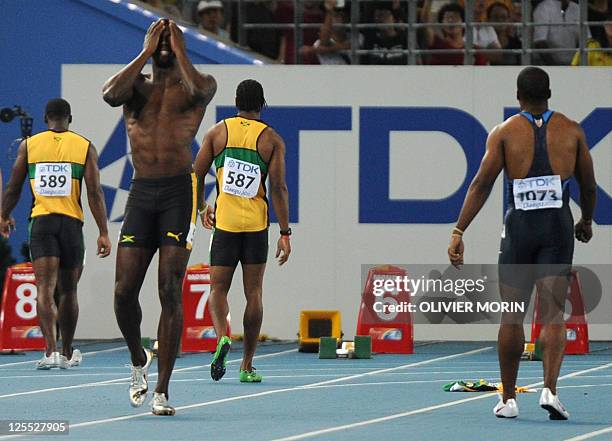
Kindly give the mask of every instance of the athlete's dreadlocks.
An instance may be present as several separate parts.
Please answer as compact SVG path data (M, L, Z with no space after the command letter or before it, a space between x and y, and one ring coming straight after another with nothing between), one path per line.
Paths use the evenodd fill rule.
M252 79L248 79L241 82L238 86L236 92L236 105L239 111L250 112L260 112L261 110L266 104L262 85L258 82Z

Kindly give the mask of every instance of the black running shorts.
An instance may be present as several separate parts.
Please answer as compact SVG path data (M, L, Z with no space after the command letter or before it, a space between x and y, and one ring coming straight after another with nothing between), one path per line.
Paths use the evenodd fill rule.
M31 258L34 261L42 257L59 257L60 268L69 269L80 268L83 264L85 248L82 229L83 223L78 219L63 215L57 214L51 214L34 217L30 220L30 227L29 242Z
M503 283L520 288L529 288L538 279L551 276L569 276L573 259L574 243L574 232L573 219L569 206L565 205L562 207L528 211L511 208L506 212L498 262L500 266L500 279Z
M264 264L267 262L268 248L268 229L257 232L231 232L215 229L212 234L210 248L210 261L211 266L227 266L236 267L239 261L243 264Z
M166 245L183 247L188 249L192 248L197 208L197 191L195 174L162 178L134 179L131 185L119 239L119 247L159 248Z

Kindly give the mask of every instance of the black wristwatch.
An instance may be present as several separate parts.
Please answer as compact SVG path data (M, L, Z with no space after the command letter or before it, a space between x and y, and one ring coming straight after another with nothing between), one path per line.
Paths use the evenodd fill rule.
M280 235L283 236L291 236L292 234L292 229L290 227L286 230L280 230Z

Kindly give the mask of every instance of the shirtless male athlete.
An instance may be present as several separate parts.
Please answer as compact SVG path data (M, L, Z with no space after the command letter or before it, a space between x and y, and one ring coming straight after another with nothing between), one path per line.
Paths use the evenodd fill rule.
M175 411L168 403L168 386L178 349L182 326L181 282L191 252L197 208L197 182L192 170L191 145L208 105L216 91L216 80L211 76L198 72L188 58L183 35L177 24L170 20L161 19L151 24L146 34L143 49L135 59L106 82L103 88L103 98L112 107L122 106L131 147L132 160L135 170L120 235L116 262L115 311L119 326L131 353L132 375L129 391L130 404L136 408L144 403L148 391L147 374L152 358L151 352L141 346L140 326L142 314L138 299L140 289L153 256L159 248L158 288L162 311L159 322L158 380L151 404L153 415L174 415ZM153 59L151 76L140 73L150 57Z

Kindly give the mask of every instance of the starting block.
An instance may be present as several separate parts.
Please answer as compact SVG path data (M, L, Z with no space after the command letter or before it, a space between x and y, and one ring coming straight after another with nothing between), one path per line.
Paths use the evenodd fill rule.
M542 361L542 355L541 346L539 340L534 343L525 343L523 353L520 360L538 361Z
M150 337L141 337L141 345L142 347L150 350L154 359L157 357L158 349L158 341Z
M152 338L148 337L141 337L141 346L144 348L152 350L153 348L152 344L153 340Z
M158 356L159 345L159 341L155 339L148 337L141 337L141 345L145 348L151 350L154 359ZM182 357L182 353L180 349L180 344L177 353L177 358L181 358Z
M319 344L319 359L335 359L337 356L337 341L336 337L321 337Z
M321 337L319 345L319 358L322 359L348 358L363 359L370 359L372 352L372 340L370 336L356 336L354 342L342 342L341 348L338 348L338 340L334 337Z
M342 342L341 348L340 348L336 350L336 354L338 358L352 358L352 357L354 353L354 342Z
M372 358L372 340L371 336L355 336L355 347L354 358L361 359L368 359Z

